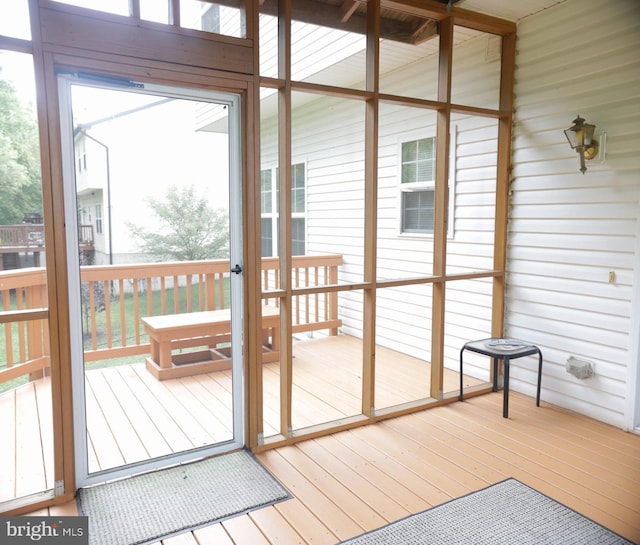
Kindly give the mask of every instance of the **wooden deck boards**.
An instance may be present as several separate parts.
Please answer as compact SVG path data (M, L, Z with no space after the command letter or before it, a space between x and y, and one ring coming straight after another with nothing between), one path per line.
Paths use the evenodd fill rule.
M640 438L596 421L544 404L537 409L532 398L512 393L510 419L502 419L502 395L498 393L475 397L463 403L457 403L261 453L257 457L294 495L290 500L189 533L162 541L162 545L331 544L510 477L514 477L636 542L640 542ZM56 514L74 512L75 504L71 503L49 509Z
M0 450L0 499L8 499L36 493L53 487L53 473L51 408L51 398L47 380L31 382L0 395L0 409L2 446Z
M537 409L534 399L511 392L510 419L502 419L502 393L488 394L445 406L257 454L260 461L293 493L291 500L163 541L164 545L254 544L297 543L332 544L512 476L634 541L640 543L640 438L596 421L544 404ZM180 379L169 387L151 378L141 365L103 370L91 380L97 406L127 415L125 436L136 438L125 454L114 437L98 445L99 434L91 434L97 456L105 459L140 456L198 444L225 429L225 418L219 414L231 396L229 374L204 375ZM359 379L357 369L343 366L334 382L327 381L334 346L324 357L314 350L315 364L324 378L315 382L300 350L294 363L297 403L321 403L327 414L345 414L360 397L354 386ZM268 386L278 382L277 367L265 366L265 384L269 406L278 397ZM267 427L275 429L278 411L266 407ZM74 502L48 510L59 515L75 512ZM414 395L424 390L421 384L409 393L389 391L389 399ZM50 469L37 470L37 483L50 477ZM315 422L316 412L313 419L301 415L295 420L299 425ZM196 413L203 417L203 423L192 420ZM25 418L33 419L33 411L25 410ZM203 411L214 397L219 401ZM28 388L20 396L28 400ZM46 405L39 397L39 407Z

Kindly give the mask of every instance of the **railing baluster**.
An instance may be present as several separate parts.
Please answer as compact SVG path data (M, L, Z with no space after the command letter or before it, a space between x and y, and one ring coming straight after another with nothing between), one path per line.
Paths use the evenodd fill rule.
M152 291L153 293L152 286L152 279L150 276L146 278L146 287L147 309L147 315L152 317L153 313L153 302Z
M309 314L309 296L307 293L305 296L305 323L310 323ZM304 270L305 280L305 286L309 286L309 269L307 266Z
M293 325L300 324L300 297L296 295L294 298L295 320ZM295 281L294 283L296 288L300 287L300 274L299 276L300 269L296 267L294 270L295 271L294 275Z
M127 332L126 321L124 283L124 279L119 279L119 294L120 316L121 345L123 347L127 345Z
M96 311L95 282L92 281L87 283L88 287L89 297L89 310L91 333L92 350L97 350L97 334Z
M46 351L42 340L43 320L32 320L25 323L27 334L27 359L31 360L44 356ZM26 288L26 298L27 308L30 309L41 307L41 286L30 286ZM44 370L40 370L35 372L30 373L30 380L35 380L43 377Z
M215 273L207 273L205 278L206 300L206 310L215 310Z
M219 303L216 308L224 309L226 307L225 296L225 273L222 272L218 274L218 299Z
M105 280L103 284L104 292L105 311L106 325L106 344L108 348L112 348L112 334L111 311L111 307L110 292L109 287L110 281Z
M14 363L13 344L12 323L4 323L6 351L7 368L12 367ZM8 290L3 290L3 310L8 311L11 309L11 300L10 295L11 289L6 289Z
M19 357L19 361L22 362L26 361L26 339L25 322L20 322L17 324L18 332L18 339ZM20 310L25 309L24 300L24 295L22 289L18 289L16 292L16 308Z
M139 280L133 277L132 282L133 306L133 312L134 316L133 320L135 340L135 345L140 344L140 310L139 306L140 302L139 293Z
M180 309L179 286L179 278L176 274L173 277L173 287L174 309L174 313L176 314L180 313Z
M169 312L191 312L196 310L211 310L228 307L228 284L230 264L226 259L200 262L131 264L80 267L84 308L83 325L90 339L85 350L85 361L105 360L109 358L148 354L149 345L140 321L144 315L151 316ZM326 293L321 290L324 285L337 283L338 267L341 263L340 256L297 256L293 258L292 277L293 300L291 309L294 325L299 332L327 328L324 322L337 320L337 293ZM18 317L15 322L6 322L0 330L4 337L1 360L9 367L40 360L39 365L32 377L41 376L40 370L49 366L49 348L40 344L49 342L48 320L22 320ZM46 269L42 268L31 268L22 270L0 271L0 309L9 312L13 309L47 307ZM262 291L281 290L278 258L265 258L262 262ZM118 290L119 312L112 312L111 286ZM280 306L280 295L266 297L264 302ZM318 288L319 293L296 294L295 289ZM173 278L174 305L170 305L168 289ZM186 288L185 293L180 292L180 276L185 276ZM133 319L132 338L128 337L128 327ZM146 305L142 302L143 290L146 290ZM337 334L337 328L332 328L329 334ZM117 334L121 335L120 343L116 342ZM183 296L187 298L186 304L181 303ZM0 370L0 382L4 380Z
M318 293L315 294L315 299L314 303L315 307L314 311L315 321L319 321L319 313L320 297ZM314 272L315 282L314 284L316 287L319 286L319 269L316 265L316 267L314 267Z
M187 308L187 312L190 313L193 311L192 306L192 285L193 275L189 274L187 275L186 276L186 294Z
M7 363L6 361L7 368L12 367L14 363L13 345L12 334L12 328L13 324L9 323L4 324L5 328L5 337L6 347Z
M204 273L198 274L198 283L199 305L199 310L202 311L206 310L206 277Z
M325 295L324 300L324 315L325 319L329 319L330 317L330 312L329 299L330 298ZM327 279L328 277L329 279L331 269L328 267L324 267L324 273L325 283Z
M161 275L160 280L161 302L161 314L163 315L167 313L166 308L166 292L165 277Z

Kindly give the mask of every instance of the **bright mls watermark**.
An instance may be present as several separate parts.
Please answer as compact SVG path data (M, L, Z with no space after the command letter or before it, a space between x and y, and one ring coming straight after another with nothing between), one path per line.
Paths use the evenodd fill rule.
M16 517L0 517L0 544L5 545L31 545L35 543L42 545L88 545L88 517L84 516L73 517L69 516L63 517L47 516L49 517L14 516Z

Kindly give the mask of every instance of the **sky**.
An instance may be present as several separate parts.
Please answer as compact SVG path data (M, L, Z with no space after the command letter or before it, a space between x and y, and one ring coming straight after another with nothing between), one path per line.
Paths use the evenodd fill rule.
M3 4L2 16L0 19L0 35L4 35L10 37L31 40L28 9L28 0L3 0ZM5 5L11 2L11 10Z
M5 80L9 81L17 91L18 96L23 103L32 105L34 112L36 100L35 85L33 66L31 55L3 50L0 50L0 77Z

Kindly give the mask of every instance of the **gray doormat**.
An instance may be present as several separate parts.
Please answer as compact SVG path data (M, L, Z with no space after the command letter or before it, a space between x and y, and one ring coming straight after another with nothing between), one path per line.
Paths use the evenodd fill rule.
M80 489L78 493L79 514L89 517L89 545L131 545L145 543L196 528L289 498L289 494L261 464L248 451L244 450L92 487Z
M395 522L342 543L352 545L502 545L626 545L630 542L580 514L514 479L508 479L481 490Z

